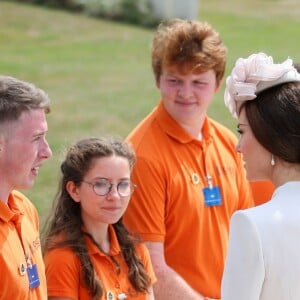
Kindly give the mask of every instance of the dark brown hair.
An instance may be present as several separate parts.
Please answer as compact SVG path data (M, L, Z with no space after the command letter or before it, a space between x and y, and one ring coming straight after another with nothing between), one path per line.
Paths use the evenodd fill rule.
M256 99L244 102L240 109L245 108L246 116L253 133L260 144L270 152L276 156L290 163L300 163L300 82L290 82L275 86L274 86L258 94Z

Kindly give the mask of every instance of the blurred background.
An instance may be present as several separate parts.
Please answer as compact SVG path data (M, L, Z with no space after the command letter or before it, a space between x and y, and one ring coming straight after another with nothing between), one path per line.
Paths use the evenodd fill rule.
M145 117L159 100L159 93L155 86L151 68L150 55L151 39L156 26L163 18L178 17L209 21L219 32L228 49L227 77L237 57L245 57L255 52L263 52L273 56L276 62L281 62L290 56L295 62L300 62L299 38L300 34L300 6L298 0L127 0L33 0L35 1L0 1L0 73L32 82L47 92L52 100L52 112L47 116L49 128L48 139L53 151L53 157L41 168L34 187L28 191L23 191L38 208L42 222L50 207L57 188L59 174L59 166L66 148L77 139L89 136L110 135L125 137L141 119ZM224 83L223 88L218 92L208 114L236 132L236 122L226 110L223 103Z

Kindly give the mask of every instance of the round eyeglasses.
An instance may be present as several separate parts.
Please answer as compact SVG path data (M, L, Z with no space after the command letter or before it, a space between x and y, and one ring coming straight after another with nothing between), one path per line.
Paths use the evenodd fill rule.
M113 186L116 185L117 190L118 194L122 197L127 197L131 195L134 191L136 187L136 185L132 183L132 182L128 180L124 180L117 183L118 184L113 184L108 180L103 178L93 182L85 181L81 181L92 186L95 193L100 196L104 196L110 193L111 191Z

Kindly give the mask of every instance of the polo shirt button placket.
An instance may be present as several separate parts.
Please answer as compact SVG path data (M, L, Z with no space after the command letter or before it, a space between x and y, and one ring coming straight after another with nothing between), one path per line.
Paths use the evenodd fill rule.
M115 287L118 291L117 299L119 300L123 300L127 299L127 297L125 293L123 292L122 292L120 283L119 281L115 281Z

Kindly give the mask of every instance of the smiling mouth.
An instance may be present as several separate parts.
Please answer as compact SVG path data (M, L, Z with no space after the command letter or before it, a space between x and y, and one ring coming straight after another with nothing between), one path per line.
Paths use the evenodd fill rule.
M189 106L197 104L194 102L189 102L177 101L177 104L185 106Z
M115 211L121 209L118 207L105 207L102 209L109 211Z
M38 174L40 166L35 166L37 167L33 167L31 170L31 172L35 174L36 176Z

